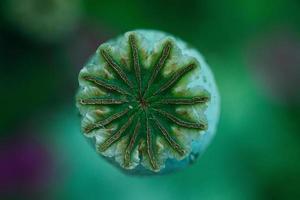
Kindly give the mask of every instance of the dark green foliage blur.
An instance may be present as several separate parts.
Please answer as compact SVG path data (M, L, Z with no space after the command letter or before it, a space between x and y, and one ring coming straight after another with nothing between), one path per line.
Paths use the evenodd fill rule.
M266 199L300 199L300 0L222 0L218 1L184 0L118 0L0 0L0 98L1 105L0 126L0 199L157 199L211 199L215 200ZM98 156L80 133L80 120L75 107L74 96L78 86L77 76L81 68L102 42L130 30L141 29L156 29L171 33L183 39L202 52L213 71L220 91L222 102L221 118L215 139L204 154L193 166L174 174L154 177L136 177L125 175Z

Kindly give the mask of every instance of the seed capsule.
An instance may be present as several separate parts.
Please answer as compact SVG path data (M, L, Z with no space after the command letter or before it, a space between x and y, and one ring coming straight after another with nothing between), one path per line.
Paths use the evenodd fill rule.
M102 44L88 63L81 71L79 75L79 81L80 87L76 99L76 104L82 117L82 130L85 136L94 139L97 152L119 166L127 172L134 174L159 174L182 168L194 162L195 158L204 151L214 134L219 117L219 94L212 73L202 57L195 49L190 49L183 41L158 31L139 30L128 32L114 40Z

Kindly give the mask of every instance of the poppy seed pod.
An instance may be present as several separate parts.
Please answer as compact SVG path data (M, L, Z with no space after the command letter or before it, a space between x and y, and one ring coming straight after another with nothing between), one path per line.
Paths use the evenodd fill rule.
M85 136L94 142L96 150L109 161L115 164L125 171L132 174L160 174L183 168L194 162L197 157L203 152L214 135L219 117L220 102L219 95L212 73L202 57L195 49L191 48L183 41L160 31L146 30L137 30L126 33L115 39L102 44L79 74L79 90L76 97L76 104L82 117L82 131Z

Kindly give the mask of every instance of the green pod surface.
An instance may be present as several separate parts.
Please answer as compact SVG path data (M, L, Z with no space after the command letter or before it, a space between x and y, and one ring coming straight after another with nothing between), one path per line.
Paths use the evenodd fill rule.
M79 90L76 97L76 104L82 117L82 131L85 137L89 138L95 146L97 152L127 172L134 174L159 174L183 168L192 163L204 151L214 134L219 117L220 98L214 78L208 66L201 55L194 49L189 47L186 43L179 39L159 31L149 30L138 30L128 32L117 38L100 45L96 52L79 74Z

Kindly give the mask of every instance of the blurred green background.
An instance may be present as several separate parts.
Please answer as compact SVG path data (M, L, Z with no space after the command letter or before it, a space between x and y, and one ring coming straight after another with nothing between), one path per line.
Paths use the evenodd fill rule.
M122 0L118 1L106 0L0 0L0 88L1 94L0 137L0 199L144 199L164 200L169 199L207 199L212 200L269 199L300 199L300 0L223 0L217 1L181 0ZM192 166L179 172L163 176L147 177L137 177L125 175L98 156L85 140L79 131L80 121L74 102L74 96L78 87L77 76L82 66L102 42L130 30L141 28L162 30L178 36L200 50L213 70L221 94L222 104L221 116L217 134L211 145L200 159Z

